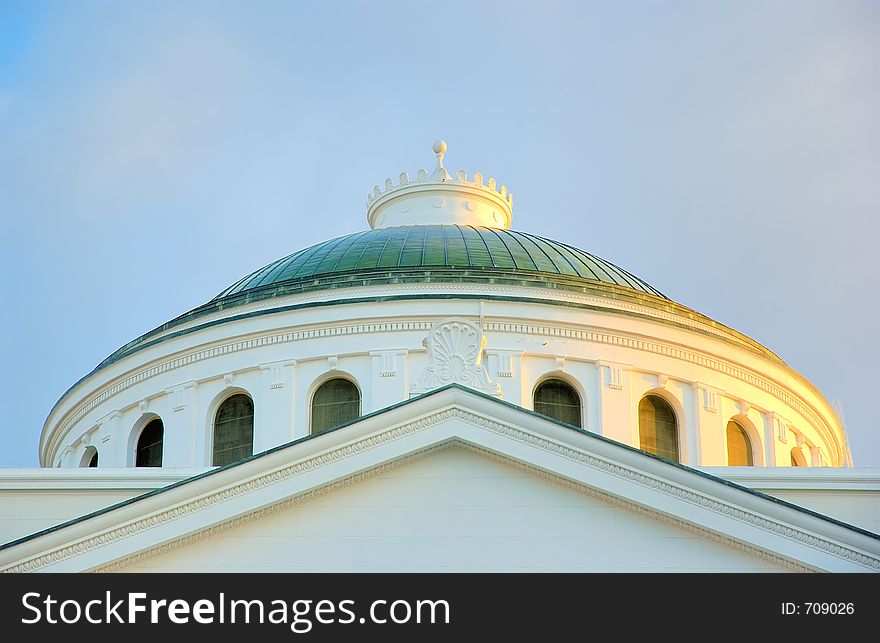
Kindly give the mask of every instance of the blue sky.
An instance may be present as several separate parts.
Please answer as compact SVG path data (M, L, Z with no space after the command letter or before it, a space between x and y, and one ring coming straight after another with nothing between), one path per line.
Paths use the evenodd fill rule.
M839 1L439 3L345 2L0 2L0 161L2 400L0 466L34 466L41 424L59 395L119 345L208 299L260 265L316 242L365 228L365 198L374 183L431 164L430 144L440 135L448 141L447 165L498 177L515 193L514 227L570 243L618 263L673 298L761 341L833 398L842 400L857 466L880 466L880 433L873 413L878 352L873 336L878 314L880 179L880 3Z

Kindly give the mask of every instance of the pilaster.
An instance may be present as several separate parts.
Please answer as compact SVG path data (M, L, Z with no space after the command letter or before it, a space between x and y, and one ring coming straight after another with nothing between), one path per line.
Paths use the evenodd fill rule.
M295 359L259 365L262 375L258 401L255 406L254 443L254 453L260 452L294 440L294 395Z
M194 441L198 430L197 426L198 414L196 400L197 382L191 381L170 388L165 391L169 398L170 414L163 418L164 424L163 467L184 467L197 466Z
M364 400L364 405L368 402L370 410L378 410L397 403L408 397L408 387L407 350L394 350L370 352L371 362L370 385L370 400Z
M614 362L600 361L595 365L598 370L599 390L599 401L600 425L592 429L606 437L637 448L639 444L637 423L634 419L632 407L631 370L629 365Z

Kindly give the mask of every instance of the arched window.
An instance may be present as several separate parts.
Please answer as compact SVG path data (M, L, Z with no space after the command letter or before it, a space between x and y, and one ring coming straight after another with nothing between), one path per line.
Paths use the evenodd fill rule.
M311 432L314 433L341 425L352 420L357 419L360 415L360 394L356 385L348 379L336 378L327 381L320 385L313 395L311 410Z
M97 450L94 446L90 446L86 448L81 461L80 467L92 468L96 468L98 465L98 454Z
M727 436L728 464L731 466L753 466L753 454L751 442L747 432L744 427L734 420L730 420L727 425Z
M791 451L791 463L790 463L792 467L806 467L807 465L805 457L802 450L798 447L794 447Z
M155 418L146 425L139 436L135 455L135 467L162 467L164 427L161 419Z
M669 460L679 461L678 433L677 422L674 410L664 399L656 395L647 395L639 402L639 427L640 449Z
M226 399L220 406L215 414L213 436L213 465L222 466L252 455L253 445L254 406L250 396L243 394L236 394Z
M582 426L580 396L573 386L560 379L550 379L539 384L534 393L534 410L538 413L578 427Z

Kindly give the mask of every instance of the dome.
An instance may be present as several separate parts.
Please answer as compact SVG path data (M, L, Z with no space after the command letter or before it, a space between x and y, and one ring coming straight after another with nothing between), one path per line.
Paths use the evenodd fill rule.
M394 282L510 283L579 290L588 282L611 285L666 299L660 292L639 278L601 258L568 245L523 232L476 226L452 224L448 225L410 225L382 228L343 236L311 246L269 264L245 277L220 293L212 302L245 297L249 300L316 289Z
M442 164L446 143L436 142L437 168L377 184L366 198L369 229L315 244L272 262L238 280L209 301L131 341L113 353L63 395L46 420L40 446L41 463L69 467L86 466L100 450L100 466L138 466L142 432L156 419L168 424L161 467L214 466L287 443L454 384L681 464L705 466L805 466L851 464L844 431L830 404L815 387L758 342L668 298L641 279L603 259L570 245L511 229L513 199L505 184L460 170L451 175ZM229 448L226 434L227 416L238 418L239 435Z
M639 299L648 303L677 305L659 291L638 277L600 257L557 241L514 230L462 224L428 224L386 227L350 234L313 245L270 263L235 282L212 299L124 345L101 362L97 368L102 368L150 341L194 320L251 303L310 292L389 284L495 284L597 294L612 299Z

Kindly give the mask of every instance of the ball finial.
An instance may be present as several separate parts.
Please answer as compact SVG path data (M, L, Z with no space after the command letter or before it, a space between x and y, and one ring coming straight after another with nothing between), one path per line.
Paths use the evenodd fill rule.
M445 154L447 149L447 145L444 140L440 139L440 140L435 141L432 148L435 154Z

